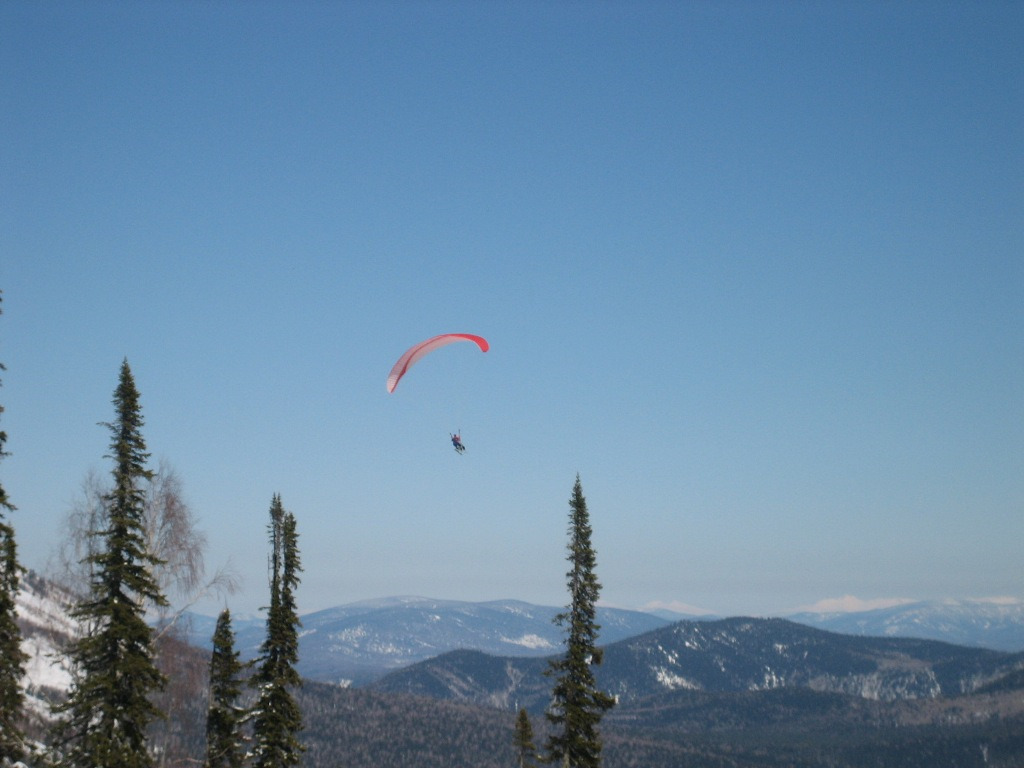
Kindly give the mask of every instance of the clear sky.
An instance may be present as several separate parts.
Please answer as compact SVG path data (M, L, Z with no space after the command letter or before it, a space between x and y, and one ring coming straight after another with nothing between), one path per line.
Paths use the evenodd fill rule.
M174 466L209 542L208 567L231 563L246 585L228 604L243 613L266 604L267 509L275 491L297 518L305 574L298 595L301 612L390 594L564 605L568 499L578 472L589 504L604 603L626 607L680 603L723 614L779 614L826 599L1024 597L1024 5L1019 3L747 2L260 2L32 3L0 3L0 359L7 367L0 396L11 455L0 466L24 564L41 570L88 471L109 472L107 422L121 359L128 358L141 394L149 451ZM401 352L415 342L446 331L487 336L491 352L456 344L423 361L388 396L384 378ZM469 451L458 457L447 439L460 428Z

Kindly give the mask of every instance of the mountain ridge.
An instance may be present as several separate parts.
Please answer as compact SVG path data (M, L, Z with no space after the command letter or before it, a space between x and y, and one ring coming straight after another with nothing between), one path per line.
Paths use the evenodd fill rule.
M594 669L599 685L626 705L648 697L676 692L737 693L792 688L846 695L876 701L923 700L972 694L986 687L1014 687L1024 668L1024 655L955 645L934 640L846 636L778 618L768 619L740 617L707 622L685 621L604 646L604 663ZM395 671L368 686L382 692L414 694L502 708L519 705L539 712L546 706L550 681L543 675L548 662L539 658L496 657L470 650L457 650Z
M911 601L892 606L858 611L807 611L789 614L786 618L806 625L850 635L897 637L917 637L1010 652L1024 651L1024 601L1011 598L997 599L954 599Z
M562 642L561 629L552 621L560 609L511 600L476 602L405 597L388 598L338 606L301 616L300 659L296 669L309 679L346 685L363 685L399 667L430 658L455 648L473 648L497 655L542 656L557 652ZM669 623L666 619L636 611L599 607L598 616L605 637L617 641ZM266 630L262 620L235 625L236 645L244 657L255 657ZM209 638L192 636L195 643L207 647Z

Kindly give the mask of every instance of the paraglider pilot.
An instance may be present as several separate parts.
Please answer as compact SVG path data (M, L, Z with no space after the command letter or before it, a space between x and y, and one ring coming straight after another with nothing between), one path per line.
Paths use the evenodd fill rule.
M450 434L452 443L455 450L461 455L465 450L465 446L462 444L460 435L458 433L454 434Z

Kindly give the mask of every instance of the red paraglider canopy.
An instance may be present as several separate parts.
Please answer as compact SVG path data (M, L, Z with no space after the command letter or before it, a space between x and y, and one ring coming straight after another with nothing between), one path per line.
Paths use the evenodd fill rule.
M475 343L483 353L489 351L489 343L482 337L470 334L456 333L437 335L415 345L402 354L402 355L394 365L387 379L386 386L388 393L393 392L404 375L421 358L439 348L455 342L469 341Z

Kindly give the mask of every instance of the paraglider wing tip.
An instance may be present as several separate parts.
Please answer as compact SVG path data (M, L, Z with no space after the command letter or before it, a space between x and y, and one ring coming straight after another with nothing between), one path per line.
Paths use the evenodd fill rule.
M440 337L434 337L439 339L447 336L460 338L475 343L482 352L486 352L489 351L490 346L488 341L484 337L473 334L463 333L458 333L456 334L451 334L443 335Z

